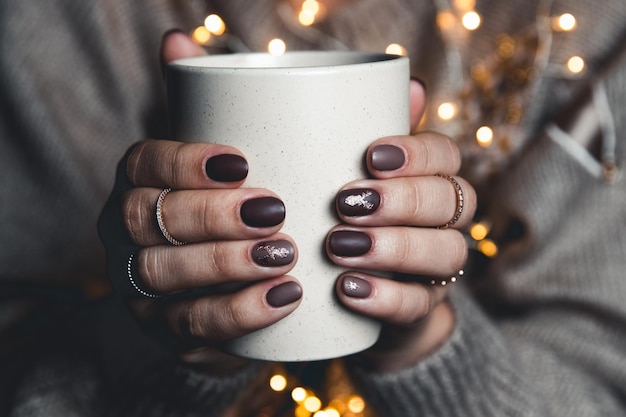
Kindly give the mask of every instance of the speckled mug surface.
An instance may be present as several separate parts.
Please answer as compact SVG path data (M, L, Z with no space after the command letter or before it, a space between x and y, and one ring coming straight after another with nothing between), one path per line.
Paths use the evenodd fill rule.
M325 253L325 239L330 229L339 222L334 205L336 194L346 183L366 176L364 154L369 144L377 138L409 133L409 62L407 57L352 51L306 51L287 53L278 57L263 53L220 55L178 60L168 65L167 80L172 139L188 142L207 142L227 144L242 150L249 164L249 174L244 186L271 189L279 195L286 207L286 219L282 231L293 237L298 249L298 262L289 274L298 279L303 289L302 303L292 314L273 325L232 341L226 347L232 354L259 359L290 362L327 359L352 354L370 347L378 338L380 326L376 321L354 314L341 305L334 294L336 279L345 269L331 263Z

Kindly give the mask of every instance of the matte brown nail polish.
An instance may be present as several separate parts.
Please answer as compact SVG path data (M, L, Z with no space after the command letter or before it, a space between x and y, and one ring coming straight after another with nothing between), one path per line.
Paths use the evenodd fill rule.
M380 195L376 190L360 188L362 189L353 189L340 191L337 196L337 209L343 214L347 216L362 216L370 214L376 211L380 204Z
M331 252L337 256L346 257L352 257L361 256L367 253L371 249L372 241L370 237L366 233L354 231L334 231L329 238L329 245Z
M277 240L273 241L268 241L257 244L253 249L251 254L254 261L261 266L281 266L289 264L294 260L295 254L295 250L291 242L284 240Z
M298 283L291 281L279 285L270 289L266 295L266 299L269 305L276 307L282 307L287 305L298 300L302 297L302 289Z
M371 153L371 163L373 168L380 171L388 171L398 169L404 165L405 161L405 156L402 149L393 145L379 145L374 147Z
M216 181L227 182L233 182L240 181L246 178L248 173L248 163L244 158L238 155L230 154L222 154L209 158L205 167L208 177Z
M342 279L342 283L341 287L344 294L350 297L357 298L367 298L371 293L371 286L368 281L358 277L352 276L346 276Z
M274 197L262 197L245 201L242 205L240 211L241 218L246 225L253 227L270 227L280 224L285 218L285 208L284 204L281 200Z

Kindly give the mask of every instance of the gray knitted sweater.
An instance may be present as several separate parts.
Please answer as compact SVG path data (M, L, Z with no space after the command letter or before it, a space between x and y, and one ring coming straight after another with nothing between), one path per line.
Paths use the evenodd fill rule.
M146 0L1 0L0 5L0 141L0 202L0 302L3 369L0 373L0 413L15 416L104 416L108 415L197 416L227 415L224 408L242 395L263 365L221 378L187 369L158 349L137 327L117 300L94 301L104 274L103 252L96 235L95 220L111 188L116 163L130 144L145 137L167 138L164 95L157 50L162 32L175 27L191 31L210 12L218 11L246 47L262 51L270 38L283 37L291 49L346 47L381 51L391 42L403 43L411 56L413 73L426 81L430 102L436 104L453 89L454 75L446 59L448 50L434 26L436 9L432 1L360 0L336 11L314 30L303 31L287 20L274 0L235 0L213 1ZM626 166L626 64L621 49L626 41L626 3L619 1L555 0L551 13L572 12L578 19L577 31L554 39L550 63L564 62L572 54L586 58L586 76L572 80L555 77L545 70L524 105L526 115L520 129L520 145L501 167L507 167L486 185L480 184L484 214L491 220L500 253L451 292L457 320L455 332L439 350L411 369L389 374L375 374L355 360L348 359L353 380L380 416L626 416L626 278L626 185L623 177L610 184L600 178L597 164L587 149L549 128L591 80L603 86L615 143L608 151L620 168ZM535 22L539 1L476 1L484 23L463 48L468 62L488 54L498 34L518 32ZM69 305L74 313L60 324L42 318L57 317ZM40 338L29 337L44 330Z

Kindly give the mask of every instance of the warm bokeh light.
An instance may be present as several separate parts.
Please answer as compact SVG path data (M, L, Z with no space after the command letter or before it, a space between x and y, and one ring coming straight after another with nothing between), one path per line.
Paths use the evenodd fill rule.
M471 226L470 230L469 231L471 237L475 240L479 241L485 239L489 232L489 228L487 224L480 222L482 223L477 223Z
M286 46L285 42L281 39L277 38L271 40L268 44L268 51L271 55L278 56L283 55L286 51Z
M462 18L462 23L464 27L468 30L476 30L481 24L481 18L479 14L477 12L473 11L468 11L470 12L465 13Z
M565 13L561 15L554 18L553 21L552 26L554 30L566 32L574 30L576 28L577 24L576 18L572 14L568 13Z
M385 52L386 54L403 56L407 55L407 52L405 48L401 45L396 43L392 43L387 46Z
M436 21L437 26L442 30L445 31L452 29L456 23L456 18L452 12L446 11L442 11L437 14Z
M304 9L302 10L301 10L298 16L298 20L300 24L304 26L308 26L312 25L315 21L315 13L309 10Z
M456 9L463 11L467 11L472 10L474 9L476 4L475 0L454 0L454 5Z
M455 104L450 102L445 102L441 104L440 104L437 110L437 114L440 119L445 120L445 121L450 120L456 116L457 112L457 108Z
M497 255L498 251L497 245L492 240L488 239L484 239L479 242L477 246L478 250L486 256L489 257L494 257Z
M306 410L312 413L319 411L321 408L322 404L321 400L317 397L313 396L309 396L304 400L303 405Z
M333 408L328 408L324 410L324 416L327 417L341 417L341 415L338 410L337 410ZM316 415L317 417L317 414Z
M287 385L287 379L282 375L278 374L271 376L269 383L272 390L279 392L284 391Z
M362 397L356 395L349 398L348 403L348 408L351 412L356 413L362 413L365 408L365 403Z
M311 416L311 412L308 411L304 406L300 405L294 410L294 416L297 417L309 417Z
M318 13L320 10L320 5L318 1L314 0L305 0L302 4L301 8L303 11L306 10L314 14L314 15Z
M205 18L204 24L208 31L217 36L221 35L226 31L226 26L224 22L221 17L215 14L211 14Z
M211 37L211 34L205 26L199 26L193 31L191 36L193 41L197 44L202 45L208 43Z
M567 60L567 68L570 72L574 74L578 74L584 71L585 67L585 63L583 59L579 56L573 56Z
M307 396L307 394L306 390L302 387L297 387L292 390L291 395L292 399L296 402L301 402L305 400Z
M493 141L494 136L493 131L490 127L486 126L481 126L476 132L476 139L478 143L481 147L487 147L491 145Z

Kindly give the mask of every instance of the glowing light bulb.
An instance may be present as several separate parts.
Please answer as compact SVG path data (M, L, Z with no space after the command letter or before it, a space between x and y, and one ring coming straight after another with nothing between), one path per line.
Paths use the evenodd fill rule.
M196 44L203 45L207 43L210 39L212 35L211 34L205 26L198 26L192 33L192 39Z
M450 120L456 116L457 112L457 108L455 104L450 102L445 102L441 104L440 104L437 110L438 117L443 120L447 121Z
M462 18L462 23L464 27L468 30L476 30L481 24L481 18L479 14L477 12L473 11L468 11L470 12L465 13Z
M304 400L303 405L305 409L312 413L313 413L320 410L322 405L322 403L320 399L314 396L309 396Z
M226 26L224 22L221 17L215 14L211 14L205 18L204 24L208 31L217 36L221 35L226 31Z
M276 38L271 40L268 44L268 51L271 55L278 56L283 55L286 51L286 46L285 42L281 39Z
M365 403L362 397L358 396L352 396L348 401L348 408L351 412L356 413L362 413L365 408Z
M487 147L491 145L492 144L494 135L493 136L493 131L490 127L486 126L481 126L476 132L476 139L478 143L481 147Z
M396 43L392 43L386 47L385 53L387 54L394 55L404 56L408 54L405 48L401 45Z
M305 400L307 396L307 394L306 390L302 387L297 387L292 390L291 395L292 399L297 402L299 403Z
M554 18L553 21L552 26L554 30L559 31L568 32L573 30L576 28L577 24L576 18L572 14L568 13L565 13L561 15Z
M567 68L570 72L574 74L578 74L584 71L585 67L585 61L579 56L573 56L567 60Z
M269 382L271 389L277 392L279 392L284 391L287 385L287 380L284 375L276 374L271 377Z

